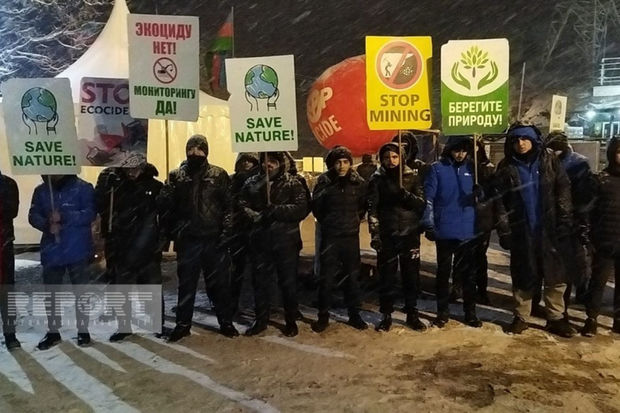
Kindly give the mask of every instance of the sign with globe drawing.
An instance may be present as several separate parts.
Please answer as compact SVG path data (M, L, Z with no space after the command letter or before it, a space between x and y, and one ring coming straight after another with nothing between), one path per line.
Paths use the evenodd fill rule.
M26 174L70 174L79 173L80 167L77 158L77 140L73 105L69 80L57 78L40 78L22 79L16 78L8 80L2 84L3 106L4 119L8 141L9 155L12 172L17 175Z
M229 100L232 138L232 150L236 152L293 151L298 150L298 142L294 68L294 57L290 55L263 57L226 59L227 86L231 95Z
M479 39L475 40L452 40L442 46L441 51L441 90L442 130L446 135L496 133L502 132L506 128L508 121L509 61L509 45L507 39Z

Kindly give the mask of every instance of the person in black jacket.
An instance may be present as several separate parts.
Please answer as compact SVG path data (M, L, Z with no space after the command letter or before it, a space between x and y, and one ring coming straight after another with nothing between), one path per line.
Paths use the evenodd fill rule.
M168 180L162 189L158 201L162 221L166 223L168 235L174 240L174 246L177 253L177 268L179 283L176 326L168 338L172 343L190 334L198 277L203 273L208 295L214 305L220 328L220 332L227 337L237 337L238 333L232 323L232 311L229 280L230 258L227 249L231 241L231 213L230 178L225 170L208 162L208 143L203 135L194 135L188 139L186 146L187 160L182 163L179 168L170 172Z
M364 154L362 157L362 162L356 167L356 171L367 183L370 178L377 170L377 165L373 162L372 155L368 154Z
M251 268L249 254L249 238L248 234L251 227L251 223L240 206L239 199L242 187L249 177L256 175L260 171L258 153L240 153L235 163L235 173L231 177L232 215L232 240L230 246L230 252L232 265L231 284L231 294L233 306L233 315L238 309L241 290L246 269Z
M323 332L328 327L334 277L339 273L340 266L342 266L344 294L349 317L348 324L359 330L367 329L367 325L359 315L360 295L358 278L360 270L359 229L361 217L365 214L367 185L360 175L351 169L352 159L351 152L345 147L340 146L330 151L324 160L329 170L319 176L313 191L313 213L322 228L321 244L317 249L320 255L320 267L318 313L318 319L311 327L316 332Z
M426 327L419 318L417 307L417 300L419 292L420 248L421 219L425 206L422 177L404 164L402 168L402 187L399 182L399 166L404 160L398 144L391 142L383 145L379 151L380 167L370 179L368 193L368 221L371 238L371 247L377 251L377 263L380 280L380 310L383 316L379 324L375 327L377 331L389 331L392 323L392 316L395 293L396 276L399 264L405 301L406 324L415 330L424 330Z
M544 296L547 320L547 329L554 334L564 337L571 337L576 333L567 320L563 318L564 304L563 295L566 288L566 269L563 253L569 244L572 227L572 206L569 180L557 157L542 145L541 133L535 126L516 124L508 129L505 147L505 157L499 164L491 186L491 195L500 198L497 203L498 219L498 233L501 247L511 250L510 263L514 299L516 303L513 322L507 329L508 333L519 334L528 328L526 318L531 310L532 299L539 284L544 280Z
M0 313L3 325L2 328L5 340L6 347L10 350L21 346L15 334L15 325L16 319L15 315L9 314L8 307L8 290L15 282L15 262L13 240L14 242L14 229L13 220L17 217L19 206L19 196L17 184L14 180L0 173Z
M270 292L276 275L278 285L282 291L286 325L283 330L283 334L290 337L298 334L296 320L298 312L297 289L297 277L299 254L302 245L299 224L307 215L309 210L306 192L299 180L286 172L284 154L280 152L261 153L260 161L263 167L260 173L249 178L243 186L240 197L240 204L252 225L249 236L250 242L250 253L253 265L253 284L255 295L255 321L245 334L249 336L258 334L265 330L269 321L271 302ZM270 184L267 186L266 172ZM269 198L266 194L269 187Z
M605 286L611 274L615 273L614 307L612 332L620 334L620 199L620 136L615 136L608 143L607 154L608 166L598 175L594 189L595 198L593 210L591 216L591 232L594 249L592 275L587 294L586 311L588 317L581 332L585 336L594 336L597 332L597 318L599 314Z
M126 160L121 167L104 169L99 176L95 189L95 199L97 211L101 217L102 235L105 241L106 267L110 281L114 284L135 284L162 285L161 264L162 257L156 198L164 185L154 177L158 176L158 170L140 154L135 154ZM110 337L110 342L120 341L131 334L131 302L126 299L123 314L118 317L118 331ZM162 308L162 322L164 316Z

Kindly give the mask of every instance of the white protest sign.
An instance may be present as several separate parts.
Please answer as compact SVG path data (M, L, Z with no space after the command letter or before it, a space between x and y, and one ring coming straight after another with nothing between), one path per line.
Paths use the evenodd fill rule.
M198 119L199 97L199 18L191 16L170 16L131 14L128 16L129 58L130 114L135 118L153 118L194 122Z
M76 134L74 112L69 79L63 78L16 78L8 80L2 84L3 106L4 118L12 171L14 175L35 174L75 174L81 170L77 160Z
M564 131L565 127L566 114L567 98L566 96L553 95L550 113L550 131Z
M127 79L93 78L85 78L81 80L78 126L79 164L83 166L128 166L134 154L140 154L146 156L148 119L133 119L129 113L129 85Z
M227 86L231 96L229 100L232 136L232 151L237 152L294 151L298 150L298 136L293 55L280 56L226 59Z

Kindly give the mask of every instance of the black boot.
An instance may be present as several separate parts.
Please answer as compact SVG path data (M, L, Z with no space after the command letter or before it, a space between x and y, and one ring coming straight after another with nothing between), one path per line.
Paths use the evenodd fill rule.
M439 328L443 328L448 323L449 319L449 315L447 314L438 314L436 318L433 322L433 326L435 326Z
M6 349L10 350L21 347L21 344L16 337L15 333L10 333L8 334L4 334Z
M407 312L406 321L406 325L410 327L412 329L418 331L422 331L426 330L426 326L419 318L419 314L417 310L416 310L408 313Z
M173 330L170 328L162 325L161 333L155 333L155 337L158 338L166 338L171 334Z
M298 335L298 328L296 322L293 320L291 320L286 322L285 326L282 331L283 335L287 337L293 337Z
M464 317L465 324L471 327L478 328L482 327L482 322L479 320L474 311L467 311L465 314L465 319Z
M86 346L90 344L91 342L91 338L89 333L78 333L77 338L77 342L78 346Z
M547 321L546 330L553 334L557 335L564 338L570 338L574 336L576 332L570 324L569 322L564 319L560 319L558 320L551 320Z
M191 326L184 326L176 325L172 332L170 334L167 338L168 343L169 342L176 342L183 338L187 336L190 336L190 332Z
M598 324L596 319L588 317L585 322L583 327L581 331L581 335L587 337L592 337L596 335L597 334L597 330Z
M252 336L257 335L266 330L267 328L267 321L261 320L255 320L253 324L250 328L246 330L245 335L246 336Z
M118 331L116 332L110 336L109 341L112 342L118 342L122 341L126 338L132 335L132 333L130 332L122 332Z
M37 348L40 350L46 350L57 344L61 342L61 337L59 333L52 333L48 332L40 342L38 343Z
M220 326L220 333L225 336L231 338L233 338L239 336L239 332L237 330L231 322L225 322L227 323L222 323Z
M383 316L382 320L376 325L375 330L378 331L384 331L386 332L390 330L392 323L392 319L391 314L387 313L386 312Z
M522 333L529 328L529 326L521 317L517 316L515 316L511 324L505 328L505 332L511 334L520 334Z
M318 333L322 332L328 327L329 321L329 314L327 313L320 313L319 312L317 321L312 323L311 327L313 331Z
M350 311L348 320L347 324L353 327L358 330L366 330L368 327L367 323L363 320L358 311Z

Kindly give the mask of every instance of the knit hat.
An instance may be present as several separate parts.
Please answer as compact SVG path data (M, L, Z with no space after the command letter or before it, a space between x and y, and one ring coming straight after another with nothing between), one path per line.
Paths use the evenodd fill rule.
M399 153L399 148L398 143L390 142L389 142L385 144L380 147L378 156L380 161L382 158L384 153L390 151L390 152ZM404 155L404 153L401 154Z
M559 151L564 152L568 151L569 147L568 138L564 132L560 131L554 131L549 134L546 139L545 142L546 147L551 149L554 151Z
M130 155L121 163L120 167L125 168L134 168L143 166L147 163L147 159L146 158L142 153L137 153L137 152Z
M325 158L325 163L328 169L334 168L335 162L339 159L348 159L351 164L352 162L352 156L351 151L347 148L343 146L338 145L331 149L327 154Z
M197 133L196 135L191 136L188 140L186 144L186 153L190 151L191 149L196 147L203 152L208 156L209 149L206 137Z

